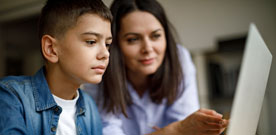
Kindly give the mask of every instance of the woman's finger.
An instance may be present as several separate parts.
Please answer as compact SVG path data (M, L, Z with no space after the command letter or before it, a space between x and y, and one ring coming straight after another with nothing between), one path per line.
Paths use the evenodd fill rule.
M201 121L203 121L207 123L214 123L219 124L223 124L223 119L221 118L216 117L204 114L200 115L201 117L200 116Z
M156 126L153 126L152 128L157 131L158 130L162 129Z
M203 128L205 129L212 130L220 130L224 128L223 125L219 124L211 123L205 123Z
M199 112L209 115L214 116L221 118L223 117L223 115L218 113L214 110L204 109L199 109Z

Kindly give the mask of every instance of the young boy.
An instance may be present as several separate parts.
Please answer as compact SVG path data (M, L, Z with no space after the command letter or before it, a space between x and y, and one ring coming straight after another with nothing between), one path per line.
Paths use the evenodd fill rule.
M99 83L107 66L109 58L109 54L108 47L112 41L110 24L112 19L112 16L108 8L103 4L101 0L48 0L42 10L39 27L39 34L41 41L41 50L45 61L45 66L40 69L34 76L20 76L18 77L12 76L0 79L0 134L11 134L42 135L59 134L66 135L70 134L87 135L102 135L102 129L99 115L96 107L91 97L81 91L79 88L81 84L86 82L91 83Z

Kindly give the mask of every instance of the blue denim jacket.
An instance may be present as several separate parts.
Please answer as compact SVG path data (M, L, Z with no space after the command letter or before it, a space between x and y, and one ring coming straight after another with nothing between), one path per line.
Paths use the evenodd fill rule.
M44 68L42 68L33 76L20 76L18 77L12 76L0 79L0 135L16 135L20 134L33 135L49 135L56 134L56 129L58 122L60 114L62 110L55 102L51 93L44 75ZM92 98L85 93L79 90L79 98L77 102L76 121L77 135L102 135L102 127L100 117L97 109Z

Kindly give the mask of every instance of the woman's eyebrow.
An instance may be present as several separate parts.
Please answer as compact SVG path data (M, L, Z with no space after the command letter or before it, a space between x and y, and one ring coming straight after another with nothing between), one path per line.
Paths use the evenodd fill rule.
M159 31L163 31L162 30L161 28L158 29L153 31L152 33L155 33Z
M134 32L131 32L124 34L123 37L126 37L130 35L139 36L140 34ZM163 31L161 30L163 29L159 28L150 33L155 33L159 31Z
M130 35L139 36L139 34L138 33L131 32L124 34L123 38L124 37L126 37Z

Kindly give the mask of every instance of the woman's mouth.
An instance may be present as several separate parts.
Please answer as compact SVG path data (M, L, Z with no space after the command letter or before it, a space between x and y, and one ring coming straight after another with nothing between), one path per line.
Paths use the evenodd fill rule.
M154 62L154 58L149 58L151 59L142 59L138 61L144 65L149 65L153 63Z

